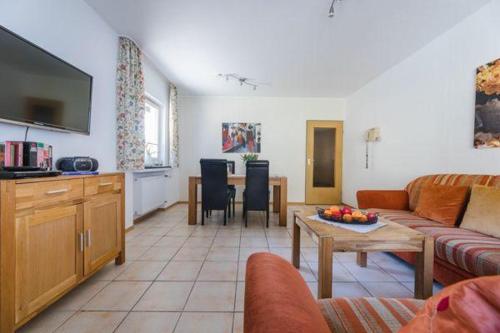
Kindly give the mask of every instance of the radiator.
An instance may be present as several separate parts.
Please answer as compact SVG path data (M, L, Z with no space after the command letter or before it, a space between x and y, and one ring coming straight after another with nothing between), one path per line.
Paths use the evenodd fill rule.
M159 172L157 173L146 173L134 174L134 216L136 217L144 215L163 206L167 203L167 195L166 172Z

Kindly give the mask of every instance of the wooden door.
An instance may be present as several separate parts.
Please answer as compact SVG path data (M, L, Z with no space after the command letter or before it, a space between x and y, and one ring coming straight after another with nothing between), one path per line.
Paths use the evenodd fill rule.
M343 122L339 121L307 121L306 174L306 204L337 204L341 203L342 157Z
M59 295L77 284L82 277L83 265L83 247L82 204L60 207L42 210L37 210L30 214L16 217L16 267L11 269L16 269L16 323L43 306Z
M95 196L84 203L84 226L85 240L84 263L84 274L86 275L98 269L119 254L121 250L121 194L104 194Z

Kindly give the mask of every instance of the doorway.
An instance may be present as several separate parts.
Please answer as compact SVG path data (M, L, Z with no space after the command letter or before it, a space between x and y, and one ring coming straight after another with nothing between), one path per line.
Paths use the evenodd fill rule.
M307 123L306 146L306 204L340 204L342 200L341 196L342 180L342 153L343 121L313 121L309 120Z

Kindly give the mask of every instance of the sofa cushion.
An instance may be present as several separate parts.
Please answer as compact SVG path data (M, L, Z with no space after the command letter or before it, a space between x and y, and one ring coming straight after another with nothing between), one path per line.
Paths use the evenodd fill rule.
M471 197L463 220L460 227L466 229L479 232L491 236L500 238L500 188L496 188L481 186L474 186L472 190Z
M396 332L414 318L417 311L424 305L424 301L412 299L366 298L335 298L333 299L324 299L318 301L320 309L328 324L331 331L336 333L345 332L353 333L364 332Z
M399 333L449 332L468 332L472 333L481 332L500 332L500 287L500 276L493 276L489 277L484 277L463 281L443 289L440 293L428 299L416 315Z
M435 243L435 255L441 259L459 267L477 276L492 275L500 274L500 239L472 231L460 228L438 227L418 227L414 229L434 237Z
M378 213L379 217L404 225L408 227L413 228L424 226L443 226L443 224L418 216L411 212L402 210L375 209L369 209L368 211L374 212Z
M409 183L406 187L409 197L409 207L411 211L414 211L417 205L420 192L423 186L430 185L441 185L464 186L482 185L500 188L500 175L492 176L494 175L474 175L452 174L439 174L437 175L428 175L417 178Z
M455 226L464 209L466 201L469 191L469 187L465 186L435 185L422 187L417 205L415 209L415 214L422 217L451 226Z

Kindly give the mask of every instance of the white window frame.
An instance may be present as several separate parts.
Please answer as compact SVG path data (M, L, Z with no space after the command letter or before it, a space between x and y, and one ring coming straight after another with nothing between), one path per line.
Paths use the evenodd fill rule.
M156 106L159 110L158 136L159 143L158 148L158 161L147 161L145 155L145 166L148 167L159 166L163 166L168 164L168 156L166 153L166 148L168 147L167 140L168 136L167 118L166 109L165 105L156 98L150 94L146 92L145 97L146 101L144 102Z

